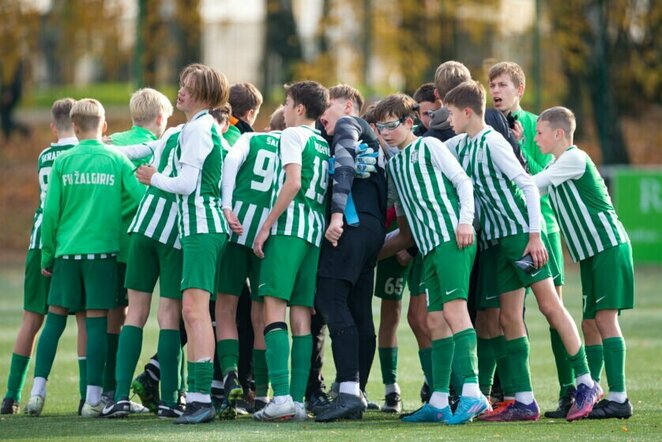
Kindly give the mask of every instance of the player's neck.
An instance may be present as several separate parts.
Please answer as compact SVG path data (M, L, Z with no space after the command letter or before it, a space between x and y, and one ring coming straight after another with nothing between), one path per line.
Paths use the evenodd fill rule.
M187 121L191 121L192 118L201 111L207 110L210 108L206 105L202 105L194 107L187 111L185 113L187 120Z
M569 147L573 146L573 140L571 139L563 138L555 145L551 152L554 157L558 159L563 153L567 151Z
M417 137L413 132L409 132L409 133L403 142L397 147L401 150L405 149L415 141L418 139L418 135Z
M75 131L71 130L69 131L58 131L56 135L57 135L57 139L59 140L63 139L76 137Z
M517 101L517 102L513 104L513 106L504 112L504 115L508 115L511 114L518 112L522 110L522 108L519 101Z
M303 117L298 117L300 118L297 118L295 126L309 126L314 128L315 126L315 121L316 120Z
M485 122L484 122L483 118L476 115L474 115L468 123L465 131L470 138L474 137L483 130L486 126Z

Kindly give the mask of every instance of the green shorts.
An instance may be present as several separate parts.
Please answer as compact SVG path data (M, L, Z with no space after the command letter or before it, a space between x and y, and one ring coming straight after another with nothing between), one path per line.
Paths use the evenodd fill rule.
M249 279L251 290L251 300L261 302L256 290L259 284L260 270L262 260L255 255L252 248L232 242L228 242L222 257L220 266L217 272L216 288L216 292L220 294L238 296L242 294L247 278Z
M124 307L128 306L128 293L125 287L126 272L127 268L127 264L122 262L117 262L117 277L118 285L117 283L116 303L116 307Z
M24 295L23 310L39 314L44 315L48 312L48 296L51 278L46 277L41 274L41 249L29 249L26 256L24 287Z
M500 294L527 287L536 282L541 281L552 276L549 263L529 274L518 268L514 263L523 257L523 252L527 245L529 240L529 233L522 233L505 237L499 239L499 252L496 263L497 279L497 289ZM541 233L541 239L548 251L550 248L545 233Z
M631 244L624 243L614 247L609 248L587 259L580 261L580 269L583 299L583 319L594 319L598 310L619 310L632 309L634 305L634 275Z
M404 290L405 279L409 274L413 262L406 266L400 264L395 256L384 259L378 262L377 266L375 288L374 296L386 300L401 301Z
M560 232L553 232L547 234L549 261L549 265L555 286L563 286L565 281L564 272L564 258L562 246L561 236Z
M228 235L224 233L210 233L208 234L197 234L191 235L181 238L183 257L182 276L180 288L182 292L187 289L193 288L207 291L211 295L211 300L215 299L215 290L216 272L219 265L223 251L227 242Z
M183 254L181 249L176 249L139 233L131 233L127 260L125 285L127 289L135 290L141 292L152 293L158 278L160 290L160 296L165 298L181 300L183 295L180 289L182 277L182 268Z
M491 308L499 308L499 293L497 289L497 266L494 264L497 262L499 254L499 245L495 244L486 249L479 250L478 269L478 274L476 286L476 295L475 300L476 306L476 310L483 310Z
M410 297L411 296L415 297L425 293L426 289L425 281L424 276L424 262L423 255L419 252L414 258L412 264L411 262L407 282L410 293Z
M457 243L453 240L441 244L435 248L423 258L424 274L428 311L442 311L444 303L458 299L467 299L469 288L470 276L476 252L476 244L458 250Z
M267 240L264 250L265 257L260 270L260 283L258 287L258 293L260 297L269 296L285 300L292 306L313 307L316 289L317 269L319 258L320 248L300 238L290 236L274 235Z
M55 259L48 301L49 305L66 308L70 311L95 310L108 310L116 307L117 284L117 265L116 260L114 256L103 259L68 259L60 257Z

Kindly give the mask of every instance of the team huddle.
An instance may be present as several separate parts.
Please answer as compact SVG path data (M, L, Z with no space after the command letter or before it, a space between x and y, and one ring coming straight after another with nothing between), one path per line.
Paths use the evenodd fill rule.
M23 317L12 357L1 414L17 414L36 336L39 331L32 388L25 412L36 417L46 412L47 382L68 315L76 315L81 417L117 418L150 411L177 424L197 424L249 413L258 421L359 419L368 408L399 414L402 423L433 422L455 425L474 421L537 421L541 416L532 388L524 300L531 291L548 323L559 384L558 409L545 412L545 417L570 420L631 417L625 379L625 343L617 320L621 311L634 307L634 276L630 243L594 162L572 141L577 122L569 108L553 107L536 116L520 108L526 77L516 62L499 62L487 73L493 109L486 109L486 91L461 62L449 61L438 66L433 83L423 84L413 95L393 94L367 107L357 89L342 83L329 89L312 80L285 86L285 102L273 114L264 132L253 131L263 96L250 82L230 85L222 73L198 63L182 70L176 106L186 117L186 124L167 128L174 107L162 93L148 87L134 92L130 102L132 129L106 136L104 106L95 99L59 99L53 104L51 130L57 139L38 156L40 204L36 212L26 260ZM397 377L398 345L396 336L405 284L411 293L407 318L417 342L422 375L421 408L404 414ZM579 262L583 297L582 338L563 302L564 266L561 236L573 261ZM158 347L143 371L134 377L157 280L159 284ZM365 392L375 353L380 360L385 402L381 407L369 401ZM324 328L328 328L336 376L327 392L322 375ZM382 298L378 331L372 315L372 295ZM609 389L606 396L600 385L603 368ZM132 402L132 390L142 403Z

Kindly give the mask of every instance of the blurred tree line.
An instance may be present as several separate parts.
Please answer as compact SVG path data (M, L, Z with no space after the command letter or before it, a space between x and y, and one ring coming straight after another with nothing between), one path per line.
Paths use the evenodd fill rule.
M499 53L500 26L522 26L512 21L504 24L495 19L502 0L322 0L322 10L313 44L315 50L304 53L297 28L294 0L264 0L266 11L262 87L266 97L287 81L312 78L330 86L341 78L359 86L369 95L392 91L395 86L410 93L423 82L432 80L435 68L442 61L456 59L468 65L478 79L485 83L484 60ZM510 57L526 66L529 87L525 99L527 106L537 90L545 91L545 104L563 103L576 111L580 120L591 118L595 123L605 163L628 163L627 151L619 122L622 115L643 115L650 105L660 105L662 101L662 0L529 0L537 5L536 18L530 29L523 29L521 51ZM1 68L3 84L15 72L20 62L36 52L42 54L52 82L65 84L74 80L79 59L91 59L99 81L134 81L136 85L156 85L162 82L175 83L181 66L201 59L202 23L199 0L137 0L136 47L123 46L123 33L130 31L121 20L123 3L118 0L52 0L52 8L40 14L22 0L0 0L0 47L2 51ZM374 84L377 71L388 72L386 84ZM533 38L541 28L543 33L541 40Z

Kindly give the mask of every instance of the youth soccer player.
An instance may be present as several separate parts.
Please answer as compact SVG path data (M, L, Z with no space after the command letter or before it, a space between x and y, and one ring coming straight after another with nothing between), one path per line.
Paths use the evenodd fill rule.
M101 143L101 136L106 127L105 112L101 104L93 99L83 99L73 104L70 114L80 144L56 158L49 179L49 185L43 212L41 265L43 274L52 278L48 300L49 310L47 321L53 324L53 332L40 336L35 372L50 371L60 336L66 324L66 316L69 311L85 310L86 314L87 346L87 384L86 399L81 411L83 417L97 417L103 406L101 399L103 372L106 354L107 311L114 307L117 287L117 273L115 255L119 250L122 209L132 210L126 201L135 207L142 196L143 189L132 177L133 167L126 157ZM46 390L46 379L36 376L28 409L30 414L39 415L43 407Z
M177 108L186 114L187 123L182 129L173 156L173 177L157 172L153 166L141 166L136 174L140 181L176 195L180 238L183 253L182 276L180 288L183 292L182 299L182 311L187 334L188 384L186 412L174 420L174 424L194 424L208 422L214 419L215 414L210 395L213 374L214 338L209 309L210 298L215 294L215 279L217 267L227 239L228 228L220 208L220 188L222 161L221 135L209 110L222 105L227 101L228 83L224 75L207 66L200 64L193 64L186 67L180 75L180 87L177 100Z
M301 81L287 87L283 112L287 128L282 132L278 160L279 174L276 179L276 199L253 244L254 253L265 261L261 264L258 294L264 301L264 329L267 365L274 396L266 407L253 415L255 419L263 421L290 419L303 420L307 418L303 401L310 368L312 348L312 337L310 333L311 310L314 305L316 276L321 242L325 226L326 191L328 186L328 161L330 153L329 145L314 127L315 122L325 110L328 100L328 91L315 81ZM288 329L285 319L287 305L290 304L290 322L292 326L292 378L290 383L289 361L290 357Z
M474 205L471 181L458 162L441 142L431 137L418 138L412 132L415 102L407 95L397 94L380 101L376 108L377 128L386 142L399 148L401 152L388 161L388 171L396 186L398 199L397 204L400 232L385 242L383 255L407 246L412 236L423 257L428 313L427 320L432 340L433 392L429 402L412 414L401 418L405 422L443 422L447 424L462 424L471 420L490 406L478 388L476 353L476 336L467 309L469 278L476 250L473 227ZM456 369L463 382L460 401L454 415L451 411L448 401L451 367L453 358L458 358Z
M584 304L583 321L595 321L601 340L594 344L604 347L604 361L609 389L608 397L598 403L589 414L589 418L629 418L632 414L632 406L626 394L625 362L626 346L619 324L618 316L622 310L631 309L634 305L634 280L631 245L628 236L617 216L604 182L590 157L573 143L573 137L576 126L575 116L568 108L554 107L543 112L538 118L535 140L544 154L552 154L554 158L550 164L532 178L543 193L549 193L551 204L557 216L572 259L580 264Z
M535 420L539 418L539 410L533 395L528 364L529 344L522 314L526 286L531 286L541 311L551 326L558 330L575 371L577 388L575 402L568 415L569 420L581 419L589 414L600 393L599 385L591 380L583 346L579 338L574 322L556 294L549 265L545 233L541 232L540 195L532 180L515 157L511 147L504 138L484 124L485 90L479 82L469 81L457 86L445 96L444 101L450 111L453 130L460 134L447 142L473 181L478 203L479 219L485 240L499 240L499 254L497 262L498 288L500 307L500 321L505 335L510 375L515 389L515 401L498 415L488 417L484 420ZM530 258L533 267L526 272L515 264L523 258Z

